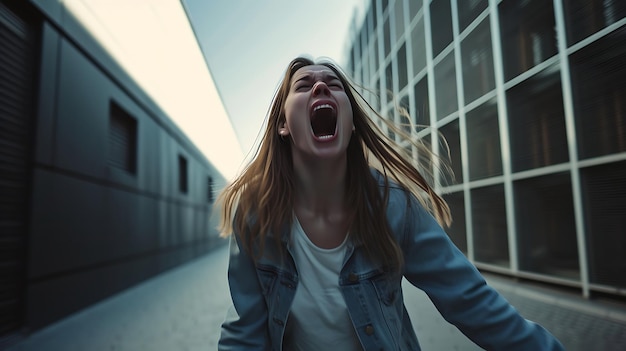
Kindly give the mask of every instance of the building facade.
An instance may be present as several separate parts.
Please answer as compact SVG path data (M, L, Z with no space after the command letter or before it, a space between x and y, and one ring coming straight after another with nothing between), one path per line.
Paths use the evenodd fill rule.
M626 296L626 82L626 2L619 0L367 0L365 13L354 21L347 70L363 88L363 93L381 113L397 122L411 122L410 134L427 142L436 154L446 155L448 146L450 164L455 177L440 177L438 188L450 205L454 221L448 232L454 242L480 269L577 289L582 295L605 294L620 298ZM410 121L398 113L398 106L409 111Z
M85 21L73 11L112 3L95 1L2 0L0 7L0 165L0 350L24 337L145 280L198 257L227 242L219 238L214 208L215 194L226 181L223 165L203 149L174 121L176 116L165 111L163 101L155 99L137 79L136 70L122 63L85 24L107 24L105 33L112 33L119 21L104 22L102 11L85 12L100 15L100 21ZM227 116L215 89L205 89L206 99L198 109L208 109L209 127ZM189 51L172 70L188 64L191 54L202 57L191 29L188 37L175 37L193 44ZM181 4L173 0L169 2L177 12L168 13L168 21L178 17L185 29L189 26ZM115 8L121 19L128 12L123 9L155 9L153 0ZM196 78L214 86L203 60ZM172 22L131 17L139 23L155 23L172 30ZM221 143L228 143L230 133L223 127ZM155 11L138 11L155 17Z

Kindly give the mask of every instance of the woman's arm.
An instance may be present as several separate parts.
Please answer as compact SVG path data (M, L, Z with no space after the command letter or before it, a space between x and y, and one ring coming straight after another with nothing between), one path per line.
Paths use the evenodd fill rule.
M230 255L228 273L228 278L232 302L233 302L225 321L222 325L220 339L218 345L218 350L223 351L246 350L270 350L270 344L267 326L267 309L258 278L253 260L245 250L241 250L239 240L236 235L232 233L230 243Z
M525 319L496 291L488 285L475 267L451 241L446 233L430 214L411 195L406 211L404 234L401 243L405 259L405 277L415 286L425 291L441 314L447 321L453 324L476 344L487 350L564 350L558 340L541 326Z

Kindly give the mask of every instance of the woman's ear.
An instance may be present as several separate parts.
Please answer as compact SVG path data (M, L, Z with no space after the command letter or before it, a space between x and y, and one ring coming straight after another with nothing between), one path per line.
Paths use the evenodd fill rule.
M279 123L278 132L278 134L282 137L289 135L289 130L286 124L286 122L284 119L283 121Z

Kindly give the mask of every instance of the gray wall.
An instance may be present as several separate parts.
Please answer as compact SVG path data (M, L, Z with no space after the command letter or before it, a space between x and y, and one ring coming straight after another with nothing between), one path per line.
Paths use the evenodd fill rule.
M25 328L33 331L167 269L199 256L223 241L217 237L216 224L208 194L208 178L212 178L214 184L224 184L223 177L145 93L104 52L67 13L59 23L49 13L43 12L47 17L42 30L38 107L27 259L28 265ZM135 174L110 166L108 161L110 106L112 100L137 121L137 157ZM188 191L184 193L179 190L179 154L187 159Z

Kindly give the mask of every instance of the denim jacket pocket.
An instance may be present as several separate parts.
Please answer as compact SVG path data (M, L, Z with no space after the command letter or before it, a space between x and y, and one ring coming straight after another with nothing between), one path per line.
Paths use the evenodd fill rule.
M374 285L377 295L380 301L384 304L388 306L395 305L397 299L400 294L400 284L390 277L386 276L382 276L381 278L371 280L373 285Z
M262 290L263 295L267 298L272 292L274 288L275 282L277 278L277 273L272 268L261 266L257 266L257 273Z
M398 351L402 334L402 309L403 305L402 301L402 294L399 282L396 278L387 274L384 274L371 280L371 283L374 288L378 302L378 309L381 320L378 321L381 326L386 326L387 332L390 337L390 342L393 342L389 346Z

